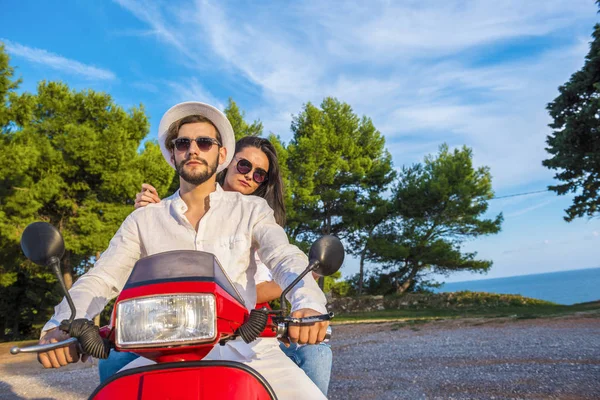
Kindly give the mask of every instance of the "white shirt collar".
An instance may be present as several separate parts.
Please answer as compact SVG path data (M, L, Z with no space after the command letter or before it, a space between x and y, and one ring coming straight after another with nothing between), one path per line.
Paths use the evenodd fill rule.
M173 195L168 198L172 201L171 208L179 215L183 215L188 209L187 205L181 197L180 193L180 189L178 189ZM216 187L214 191L209 194L209 203L211 206L216 205L211 201L220 199L225 191L224 191L219 183L216 183Z

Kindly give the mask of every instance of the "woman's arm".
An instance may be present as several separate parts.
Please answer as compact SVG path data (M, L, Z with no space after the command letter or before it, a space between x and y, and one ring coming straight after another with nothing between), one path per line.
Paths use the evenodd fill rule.
M257 298L256 304L260 304L265 303L280 298L283 290L277 283L273 281L270 271L261 261L255 252L254 256L257 267L257 271L255 275ZM318 279L318 275L312 273L314 278Z
M268 302L280 298L282 291L281 287L277 283L273 281L268 281L260 283L256 286L257 294L257 304Z

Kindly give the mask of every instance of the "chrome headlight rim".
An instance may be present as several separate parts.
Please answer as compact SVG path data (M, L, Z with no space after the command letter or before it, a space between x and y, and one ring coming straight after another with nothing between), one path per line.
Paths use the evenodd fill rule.
M114 327L115 331L115 347L122 349L135 349L158 348L171 348L210 343L215 341L219 335L217 327L217 306L216 295L213 293L199 293L176 293L152 294L128 298L117 303L116 307ZM156 298L178 297L180 296L211 297L214 305L214 335L210 338L186 339L179 339L170 341L141 343L140 342L132 343L121 343L122 340L119 327L120 322L119 309L120 305L131 301Z

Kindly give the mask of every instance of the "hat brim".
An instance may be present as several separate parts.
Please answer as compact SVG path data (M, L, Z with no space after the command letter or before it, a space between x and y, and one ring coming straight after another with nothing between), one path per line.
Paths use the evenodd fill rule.
M166 147L165 142L169 127L175 122L185 117L193 115L199 115L208 119L213 123L220 133L223 146L226 148L227 154L225 162L218 166L217 172L224 170L229 164L234 156L235 148L235 137L232 126L226 116L219 110L211 105L199 102L184 102L171 107L163 116L159 124L158 137L159 143L163 156L168 163L174 168L171 151Z

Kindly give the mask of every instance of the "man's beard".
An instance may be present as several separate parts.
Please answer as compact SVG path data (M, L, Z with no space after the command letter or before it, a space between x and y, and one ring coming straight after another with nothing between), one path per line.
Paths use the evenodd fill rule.
M185 170L185 164L193 159L188 158L188 159L183 160L176 166L176 170L179 176L185 181L189 183L197 186L205 182L211 178L216 172L218 165L218 157L215 161L213 166L209 165L206 161L199 159L194 158L193 161L198 162L207 166L205 170L191 172Z

